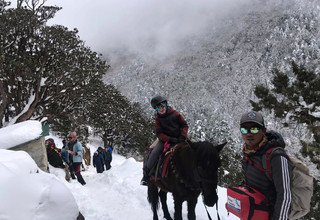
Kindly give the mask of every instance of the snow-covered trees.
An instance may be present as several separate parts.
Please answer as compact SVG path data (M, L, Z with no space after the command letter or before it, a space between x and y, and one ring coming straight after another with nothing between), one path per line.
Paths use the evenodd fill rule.
M14 9L10 9L3 11L0 17L1 29L1 82L2 100L0 109L4 109L0 114L1 118L6 122L15 117L17 122L26 120L33 116L45 114L48 109L50 103L62 102L69 98L69 108L73 105L72 95L84 93L83 88L88 83L91 78L101 78L109 66L94 52L87 48L77 35L77 30L68 31L64 26L46 26L46 14L50 14L57 10L57 8L42 8L41 13L37 14L33 11L23 7Z
M301 151L304 155L309 156L312 162L316 163L318 168L320 167L320 88L320 78L319 74L312 70L308 70L304 67L292 62L292 72L285 73L280 71L277 69L274 70L274 75L271 81L272 85L268 86L262 85L257 85L254 91L259 100L257 101L250 101L255 110L267 109L273 111L276 117L284 119L284 125L288 126L288 125L293 123L304 124L312 134L314 140L301 141L303 147ZM316 207L320 197L319 192L319 181L315 181L315 189L312 203L312 207ZM310 219L311 217L318 216L319 209L312 209L312 211L307 218Z
M150 141L149 137L152 133L149 125L149 121L144 119L142 111L135 107L113 87L105 85L102 81L102 77L110 66L103 60L101 56L86 46L80 38L76 29L70 30L61 25L47 26L48 19L53 18L55 14L61 8L44 5L45 0L18 0L16 8L6 8L9 4L3 0L0 0L0 127L9 123L21 122L31 118L38 119L46 118L53 129L64 135L71 130L77 130L84 141L88 134L88 126L93 127L102 137L106 136L105 131L113 131L113 142L126 148L123 153L135 152L137 148L146 147ZM148 133L143 138L139 137L138 132Z
M313 134L314 139L318 144L320 141L320 76L316 73L296 64L295 62L292 62L292 68L293 76L291 77L287 74L275 69L272 81L272 88L269 88L263 85L256 86L255 93L259 100L258 102L251 101L251 103L256 110L266 109L273 110L276 117L285 118L287 123L291 120L301 124L306 124L308 128Z

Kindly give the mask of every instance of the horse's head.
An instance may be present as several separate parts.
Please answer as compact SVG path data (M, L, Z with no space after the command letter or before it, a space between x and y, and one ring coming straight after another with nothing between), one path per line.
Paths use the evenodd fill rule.
M216 188L217 190L218 176L218 169L221 165L220 157L219 154L222 149L227 143L225 143L215 146L211 143L206 141L204 142L197 142L191 144L192 148L196 151L195 170L195 176L201 187L203 198L205 205L210 206L214 206L218 198Z

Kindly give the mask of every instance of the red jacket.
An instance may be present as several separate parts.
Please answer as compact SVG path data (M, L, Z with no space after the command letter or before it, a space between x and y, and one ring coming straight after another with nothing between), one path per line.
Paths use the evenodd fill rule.
M156 121L156 134L157 136L163 143L170 140L169 139L170 137L177 138L186 139L188 134L188 124L180 113L172 108L173 107L168 107L166 113L161 115L162 114L157 113L156 116L155 123Z

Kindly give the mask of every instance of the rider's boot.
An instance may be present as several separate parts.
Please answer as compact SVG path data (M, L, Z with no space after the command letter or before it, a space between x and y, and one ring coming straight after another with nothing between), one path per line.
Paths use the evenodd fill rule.
M143 168L143 176L140 182L140 185L144 185L147 186L149 181L149 170L147 168Z

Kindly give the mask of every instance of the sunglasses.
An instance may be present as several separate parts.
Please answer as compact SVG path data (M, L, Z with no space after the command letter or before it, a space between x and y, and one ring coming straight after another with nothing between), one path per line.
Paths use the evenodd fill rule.
M156 106L155 110L158 112L162 109L160 108L163 108L167 106L163 103L160 103L160 104Z
M241 134L245 135L249 133L253 134L257 134L260 130L262 128L256 127L247 128L241 127L240 130Z

